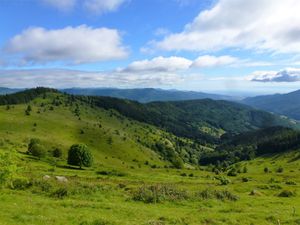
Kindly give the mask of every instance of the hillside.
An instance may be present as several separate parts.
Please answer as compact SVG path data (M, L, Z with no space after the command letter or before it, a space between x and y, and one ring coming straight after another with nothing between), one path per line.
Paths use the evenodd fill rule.
M271 114L253 110L255 120L246 120L248 114L253 109L229 102L209 100L142 104L132 101L101 97L86 97L63 94L53 89L38 88L0 97L0 173L1 201L0 224L7 225L120 225L147 225L160 224L164 225L235 224L275 224L279 221L283 224L298 224L300 213L296 210L299 206L299 150L299 132L284 127L269 127L262 130L257 130L262 121L269 121L274 116L278 122L288 122ZM178 137L167 131L176 120L186 119L175 125L187 131L183 123L202 116L195 123L205 123L205 127L201 131L222 141L223 145L209 144L201 145L192 139ZM94 155L94 165L82 169L66 164L67 152L73 143L85 143ZM253 144L264 144L263 149L275 149L270 143L274 143L282 149L278 152L252 158L238 158L240 153L247 157L248 146L251 151ZM27 153L28 144L32 138L38 138L47 151L46 157L36 157ZM231 155L225 163L217 159L208 166L198 165L211 156L210 153L228 151ZM232 130L223 120L232 120L239 131L253 130L235 135L213 125L212 120L222 125L224 129ZM157 122L149 118L158 118L165 129L139 121L144 118L153 124ZM62 149L63 155L57 158L52 155L54 149ZM242 152L234 147L242 147ZM293 143L293 148L289 145L285 143ZM67 179L60 181L57 177Z
M258 96L244 99L242 102L253 107L282 115L298 120L300 120L300 90L286 94L279 94L262 96Z
M114 111L110 110L95 108L85 101L78 99L73 96L63 94L53 89L37 88L5 96L0 96L0 105L2 105L0 112L0 136L5 138L0 139L3 146L8 145L13 142L16 147L21 147L25 153L28 142L32 138L38 138L42 140L49 150L59 147L66 152L73 143L85 143L93 150L99 161L105 164L107 157L113 157L116 162L113 166L120 165L125 162L131 165L140 165L148 161L149 165L168 165L177 164L181 162L197 164L200 151L206 147L195 143L191 140L176 137L169 133L150 125L132 120L125 117ZM31 108L30 115L26 115L28 106Z
M292 120L252 108L241 104L224 101L217 101L206 99L202 100L198 100L171 102L156 102L144 104L136 102L106 97L89 97L88 99L95 105L102 108L115 110L127 117L157 126L179 136L191 138L201 142L216 143L221 135L226 132L233 133L239 133L262 128L274 126L283 126L299 128L299 124Z
M212 94L201 92L190 91L168 90L150 88L132 89L103 88L71 88L69 89L63 89L62 91L67 93L76 95L95 96L102 96L113 97L132 100L144 103L156 101L179 101L186 100L205 99L207 98L217 100L237 100L238 98L233 97L224 95Z

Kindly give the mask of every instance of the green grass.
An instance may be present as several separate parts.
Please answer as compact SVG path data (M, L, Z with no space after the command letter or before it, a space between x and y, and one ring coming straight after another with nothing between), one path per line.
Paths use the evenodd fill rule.
M49 111L49 104L45 113L40 106L41 102L46 102L51 100L40 98L30 103L33 109L30 116L26 116L24 112L28 105L17 105L8 110L4 106L0 107L0 152L16 152L13 160L18 169L15 176L22 179L23 186L14 189L9 186L0 189L0 225L76 225L85 224L89 225L108 224L137 225L185 224L192 225L207 224L216 225L231 224L235 225L246 224L262 225L273 224L300 224L300 153L296 151L259 158L252 161L242 162L233 166L242 168L247 167L247 173L239 173L234 177L227 177L227 171L217 175L208 167L199 168L187 165L185 169L163 168L171 164L161 159L161 156L145 146L142 142L152 142L164 140L168 145L172 145L172 135L149 125L129 120L114 112L89 108L85 105L80 105L80 120L73 113L69 106L60 105ZM93 167L82 170L67 167L65 158L68 148L75 143L86 143L92 151L96 161ZM50 157L40 160L25 154L29 138L40 138L49 150L57 146L62 148L65 155L63 159L56 162ZM155 192L161 200L157 203L148 203L135 198L137 192L145 187L145 195L154 194L148 191L150 186L166 188L166 192L159 190ZM221 198L214 194L204 197L207 189L212 193L228 193L239 198L235 201ZM53 176L67 176L68 183L58 183ZM227 185L221 185L218 178L224 176L232 181ZM289 191L295 195L288 197L278 197L282 191ZM49 181L42 180L45 175L52 176ZM265 173L263 169L267 167L271 172ZM284 172L276 172L280 166ZM110 136L113 144L107 143ZM155 164L160 168L151 168ZM42 113L35 113L40 109ZM149 165L144 164L149 160Z

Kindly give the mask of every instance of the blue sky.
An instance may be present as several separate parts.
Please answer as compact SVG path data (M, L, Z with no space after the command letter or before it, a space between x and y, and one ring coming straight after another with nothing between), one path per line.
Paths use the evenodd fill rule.
M49 86L58 88L67 87L118 87L122 88L149 87L228 93L263 93L288 92L300 88L300 14L300 2L296 0L248 0L176 0L1 0L0 8L0 86L17 87Z

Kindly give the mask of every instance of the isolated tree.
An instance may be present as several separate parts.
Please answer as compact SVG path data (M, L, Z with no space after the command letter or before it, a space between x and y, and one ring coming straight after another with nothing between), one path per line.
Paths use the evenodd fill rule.
M81 169L84 165L85 167L89 167L91 166L93 161L93 157L90 151L86 145L82 144L76 144L72 145L68 153L68 164L76 166L79 166Z

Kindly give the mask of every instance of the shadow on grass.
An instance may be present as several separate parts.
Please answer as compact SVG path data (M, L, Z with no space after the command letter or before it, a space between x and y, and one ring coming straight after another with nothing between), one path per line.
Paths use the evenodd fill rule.
M55 167L66 169L76 170L80 170L84 171L86 169L82 168L76 167L75 166L65 165L58 165Z

